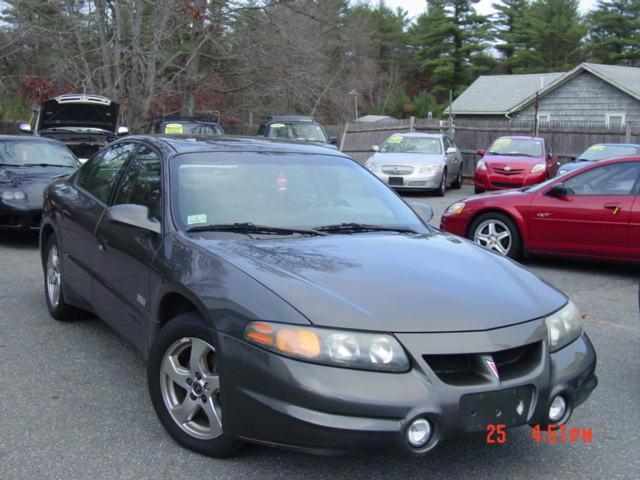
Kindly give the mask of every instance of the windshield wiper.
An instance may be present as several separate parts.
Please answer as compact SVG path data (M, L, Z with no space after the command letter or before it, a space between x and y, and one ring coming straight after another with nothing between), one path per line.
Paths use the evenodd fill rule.
M30 167L38 167L36 166L43 167L58 167L69 168L73 168L73 166L67 165L56 164L46 163L27 163L29 164L24 164L21 166Z
M412 233L414 234L419 233L412 229L404 227L391 227L376 225L356 223L340 223L342 224L326 225L315 228L316 231L331 233L353 233L366 232L385 231L403 233Z
M242 233L285 235L297 234L318 236L319 235L326 235L325 233L310 229L304 229L280 227L275 227L264 225L258 225L248 222L243 223L223 224L215 224L195 226L186 229L186 233L213 231L233 232Z

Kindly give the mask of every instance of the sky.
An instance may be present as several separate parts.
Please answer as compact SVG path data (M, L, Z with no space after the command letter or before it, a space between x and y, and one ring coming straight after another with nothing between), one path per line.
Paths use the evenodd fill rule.
M422 13L426 10L426 0L385 0L385 3L392 8L400 7L409 12L409 17L415 17ZM493 12L492 4L497 0L481 0L476 6L477 11L482 14L489 14ZM594 7L598 0L580 0L580 8L583 13L588 11ZM369 0L373 3L377 3L378 0Z

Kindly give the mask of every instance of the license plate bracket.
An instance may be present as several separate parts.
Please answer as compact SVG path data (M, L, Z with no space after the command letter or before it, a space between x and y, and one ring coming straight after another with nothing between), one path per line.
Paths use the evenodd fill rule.
M460 407L466 431L485 431L488 424L503 424L509 427L526 424L533 397L533 389L532 385L527 385L498 391L469 394L462 396L460 402Z
M389 185L404 185L404 177L392 176L390 177L389 178Z

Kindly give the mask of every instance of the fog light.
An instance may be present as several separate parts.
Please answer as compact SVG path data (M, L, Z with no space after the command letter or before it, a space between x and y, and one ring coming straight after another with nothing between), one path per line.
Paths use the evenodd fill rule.
M412 447L419 448L425 446L430 439L432 432L431 424L428 419L420 418L411 423L407 430L407 441Z
M559 395L553 399L549 411L549 420L555 423L560 421L565 415L567 411L567 403L563 396Z

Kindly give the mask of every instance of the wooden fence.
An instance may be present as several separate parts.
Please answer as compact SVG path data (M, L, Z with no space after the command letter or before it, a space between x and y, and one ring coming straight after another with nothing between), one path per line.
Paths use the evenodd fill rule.
M578 155L591 145L597 143L640 143L640 124L631 124L609 127L603 124L560 122L546 122L539 125L539 135L552 145L561 162L566 162ZM393 133L419 132L432 133L447 133L449 129L447 121L417 119L413 118L370 124L359 123L348 124L344 131L340 144L341 150L363 164L373 153L371 146L380 145ZM528 136L533 134L533 122L455 120L452 130L454 141L463 154L465 176L472 176L478 159L474 152L478 149L486 149L497 137L519 135Z

